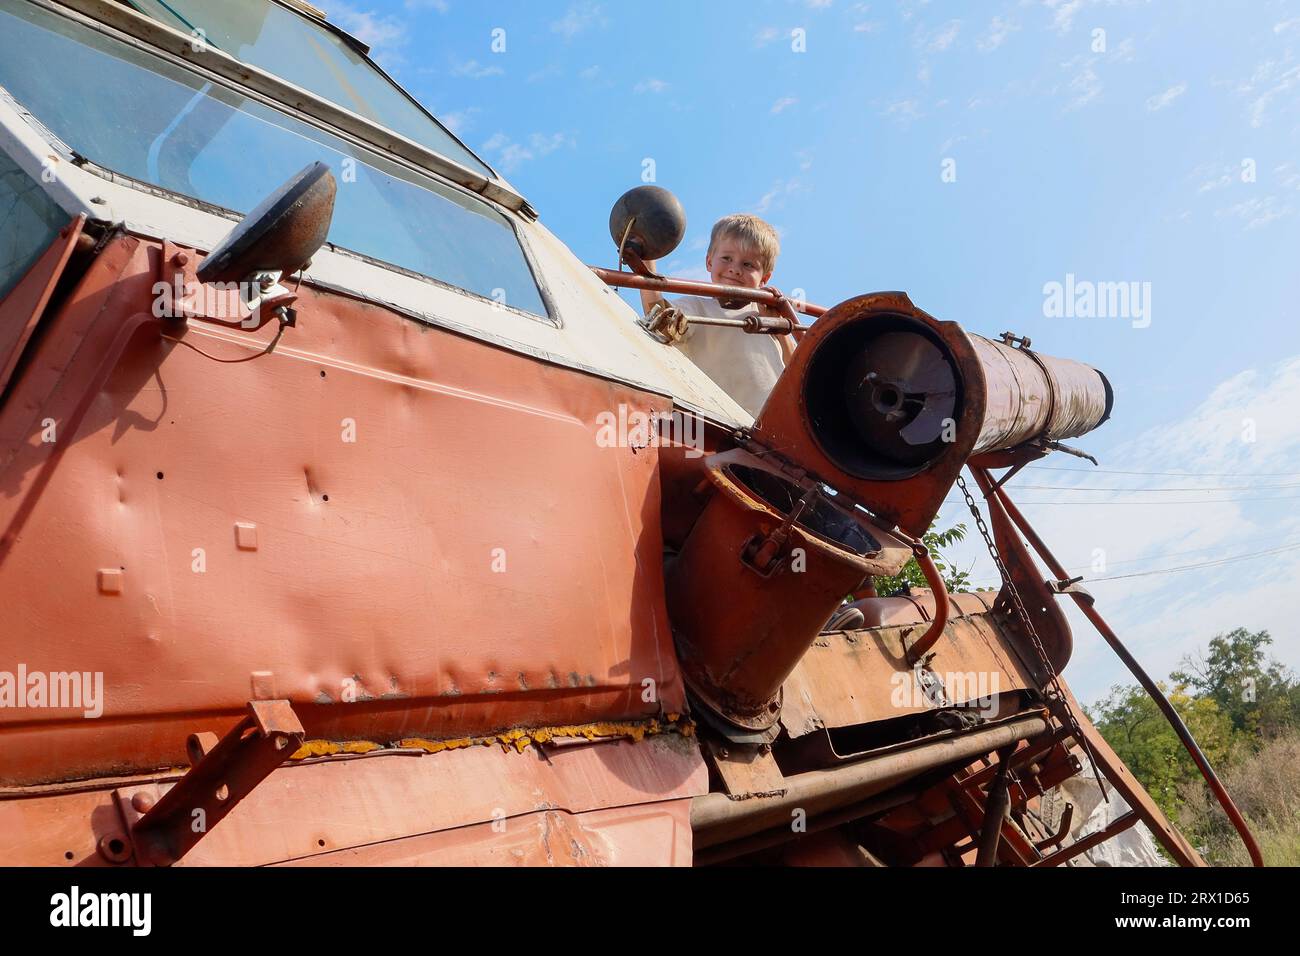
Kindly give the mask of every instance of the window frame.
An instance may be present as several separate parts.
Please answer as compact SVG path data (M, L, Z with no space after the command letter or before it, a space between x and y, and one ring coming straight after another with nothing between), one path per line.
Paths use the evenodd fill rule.
M521 252L522 257L546 315L529 312L442 279L398 265L345 246L326 243L334 252L442 287L526 319L559 329L563 327L554 297L544 280L535 254L523 229L523 212L500 203L492 197L470 189L435 170L420 165L291 106L266 93L230 79L94 19L70 13L68 9L49 0L17 0L123 43L149 56L153 56L200 79L258 103L282 115L341 140L365 153L375 154L408 171L437 181L440 185L480 201L504 217ZM76 151L43 123L40 117L0 83L0 97L15 106L26 124L69 162L97 177L237 222L246 214L112 169Z

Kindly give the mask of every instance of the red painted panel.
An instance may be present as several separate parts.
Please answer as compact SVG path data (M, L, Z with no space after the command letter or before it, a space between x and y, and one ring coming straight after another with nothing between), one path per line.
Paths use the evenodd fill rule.
M3 709L0 744L0 782L12 783L181 762L183 739L175 729L225 731L251 696L288 697L311 736L375 739L461 736L514 726L568 724L683 709L683 701L663 601L656 450L598 446L596 416L620 405L665 411L667 400L415 323L379 307L303 286L296 323L271 355L224 365L159 337L157 323L142 324L98 391L93 376L129 317L150 311L159 253L157 245L121 238L104 251L41 344L38 359L0 414L0 526L0 601L12 611L0 640L0 670L104 672L104 716L87 721L75 710ZM264 347L273 329L248 334L193 322L183 338L217 357L245 357ZM78 404L87 409L79 426L42 443L41 420L73 424ZM657 700L642 701L642 679L656 681Z

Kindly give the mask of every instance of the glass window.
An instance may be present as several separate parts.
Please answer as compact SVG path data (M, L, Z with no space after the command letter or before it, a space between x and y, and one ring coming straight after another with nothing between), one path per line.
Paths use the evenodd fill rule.
M280 77L428 147L486 177L494 177L490 169L336 32L268 0L132 0L132 5L161 22L189 33L202 30L203 41L235 58Z
M180 68L43 9L0 0L0 85L78 153L113 171L243 213L313 160L327 162L339 186L328 240L342 247L448 283L541 317L548 315L510 219L487 202L415 172L228 89L208 83Z
M0 152L0 299L4 298L72 217L56 205L42 190L40 184L34 181L7 156Z

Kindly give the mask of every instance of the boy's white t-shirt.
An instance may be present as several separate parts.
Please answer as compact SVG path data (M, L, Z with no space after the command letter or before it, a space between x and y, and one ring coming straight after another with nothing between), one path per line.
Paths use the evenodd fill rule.
M748 333L736 328L708 326L690 324L683 338L676 343L678 348L753 417L757 417L772 388L785 368L782 349L774 335ZM696 296L682 296L669 299L670 303L688 316L697 315L706 317L738 319L758 310L752 303L739 310L725 309L716 299Z

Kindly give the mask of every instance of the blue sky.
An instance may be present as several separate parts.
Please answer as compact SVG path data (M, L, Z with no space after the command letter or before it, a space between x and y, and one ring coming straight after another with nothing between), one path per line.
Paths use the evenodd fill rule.
M673 274L702 278L705 240L713 220L734 210L758 213L778 227L784 248L772 282L827 306L868 290L903 289L925 310L990 337L1008 329L1031 336L1036 348L1104 369L1117 390L1114 419L1079 443L1100 458L1104 472L1030 470L1011 485L1055 486L1014 492L1066 564L1101 578L1300 546L1300 11L1300 3L1139 2L1072 0L967 4L780 0L636 3L349 0L322 3L333 20L368 42L388 70L529 198L547 226L589 264L614 264L606 223L612 200L641 181L644 160L653 160L656 182L679 195L691 221L686 241L665 263ZM1157 677L1216 633L1238 625L1271 630L1279 658L1300 667L1295 621L1299 547L1242 562L1094 584L1102 608ZM1147 317L1049 317L1043 287L1068 275L1091 282L1130 282L1149 290ZM1085 701L1126 678L1122 667L1076 617L1076 657L1066 674ZM996 579L982 548L969 541L954 553L983 584ZM1050 469L1088 467L1055 455ZM1090 571L1100 552L1106 571ZM950 506L940 520L961 520Z

